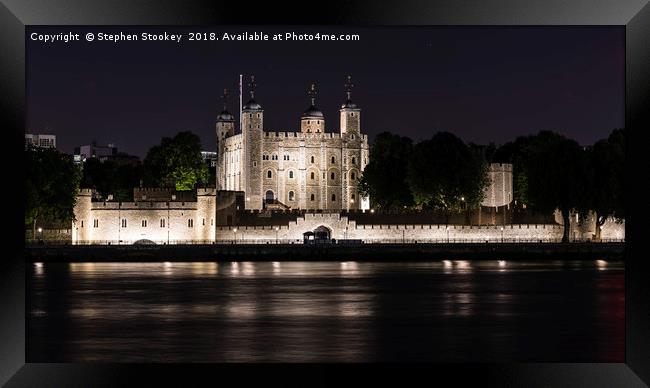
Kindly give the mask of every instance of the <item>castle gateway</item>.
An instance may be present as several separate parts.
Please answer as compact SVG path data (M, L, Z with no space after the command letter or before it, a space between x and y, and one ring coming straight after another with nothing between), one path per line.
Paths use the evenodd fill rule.
M245 191L245 209L277 208L315 210L319 209L336 210L369 209L369 199L360 196L357 190L361 173L368 162L368 137L361 133L360 122L361 109L351 100L352 83L349 75L346 84L346 98L340 109L340 126L338 132L326 132L326 119L316 105L316 91L314 83L309 90L311 104L300 117L300 132L268 132L264 130L264 109L255 99L255 84L253 76L250 83L250 99L241 109L241 133L235 134L235 117L228 112L224 98L224 109L218 117L216 125L218 158L217 167L217 190Z

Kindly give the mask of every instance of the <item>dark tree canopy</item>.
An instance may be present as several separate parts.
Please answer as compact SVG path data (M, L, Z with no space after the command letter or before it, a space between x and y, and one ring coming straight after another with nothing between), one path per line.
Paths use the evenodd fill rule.
M372 206L384 209L397 209L414 205L410 190L405 182L406 169L412 148L412 143L411 139L386 132L383 132L376 137L370 152L369 162L363 171L360 183L360 193L369 196Z
M113 199L119 201L132 201L133 188L138 186L142 172L142 167L139 163L134 165L130 164L121 165L108 161L102 162L95 158L89 158L84 162L83 169L83 173L81 181L81 187L86 188L93 188L105 198L110 194L113 195Z
M53 148L30 147L24 154L25 158L26 177L25 186L26 190L25 203L25 224L32 226L41 221L48 222L66 222L74 219L74 205L81 175L79 169L73 162L70 156L62 153Z
M200 183L207 184L209 180L208 168L201 156L201 145L200 138L191 132L178 132L173 138L163 138L160 145L156 145L150 149L144 161L145 173L145 179L148 186L165 187L173 183L178 191L192 190Z
M470 208L479 206L483 198L484 189L489 183L487 173L487 166L480 154L471 150L460 138L448 132L438 132L431 139L423 141L415 145L407 168L407 181L413 195L416 204L424 208L448 210L461 207L465 202Z
M624 173L625 151L625 132L622 128L613 131L607 139L602 139L589 148L587 153L588 167L588 191L585 197L585 207L595 212L596 218L596 237L600 239L600 227L604 224L608 217L613 217L619 220L624 219Z
M587 173L586 157L583 148L575 141L552 131L542 131L533 137L524 149L524 153L522 166L527 180L529 205L540 212L551 213L556 209L561 210L564 221L564 230L563 241L569 241L569 218L570 212L579 209L584 203L587 190L587 182L585 178Z

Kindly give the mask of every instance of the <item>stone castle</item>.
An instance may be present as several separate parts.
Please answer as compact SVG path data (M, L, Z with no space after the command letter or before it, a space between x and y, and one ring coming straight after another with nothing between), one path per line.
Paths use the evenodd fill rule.
M235 241L264 242L278 240L300 242L305 236L368 241L465 241L469 240L498 241L505 239L519 241L552 241L562 237L561 216L555 223L513 224L505 218L505 209L510 207L513 199L512 164L491 163L488 172L491 184L486 188L482 206L494 210L493 220L478 219L477 225L445 224L420 219L408 221L373 219L359 222L347 216L357 213L371 215L368 198L361 197L357 190L360 177L369 159L368 137L361 133L360 108L351 99L352 84L349 76L345 85L346 97L341 106L338 132L326 132L324 114L316 107L316 91L314 83L309 89L310 105L300 118L300 132L266 132L263 125L264 111L255 98L255 81L251 76L249 101L242 107L239 133L235 133L235 117L227 111L226 94L224 90L224 107L216 121L217 149L216 188L200 188L193 192L178 192L168 189L135 188L133 202L95 201L91 189L80 189L74 211L76 220L72 222L71 239L73 244L131 244L137 242L163 244L194 242L210 243ZM602 238L624 238L624 225L607 222ZM578 229L577 225L572 227L572 238L589 238L593 233L592 221L582 229ZM245 212L266 218L250 224L236 222L237 212ZM268 210L283 210L273 217ZM292 219L283 216L297 214Z
M351 100L352 84L349 76L346 83L346 98L340 107L340 124L338 132L326 132L326 121L324 115L316 106L316 91L314 83L309 90L311 103L300 117L300 132L269 132L264 130L264 109L255 99L255 81L251 76L250 89L250 99L242 108L240 133L235 134L235 119L228 111L224 101L224 111L218 116L216 126L218 158L217 167L217 190L245 191L245 209L261 209L270 207L291 209L362 210L369 208L369 199L360 196L357 190L360 175L368 161L368 137L361 132L361 108Z

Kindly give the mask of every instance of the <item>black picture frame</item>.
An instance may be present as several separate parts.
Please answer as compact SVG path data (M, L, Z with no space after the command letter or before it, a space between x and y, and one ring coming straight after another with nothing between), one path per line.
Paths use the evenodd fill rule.
M11 247L0 261L0 381L8 386L85 386L163 385L186 386L223 384L226 379L241 385L257 380L262 385L290 385L309 386L390 384L394 386L435 385L443 381L452 381L454 386L468 384L508 386L641 387L650 383L650 289L647 280L650 263L641 246L644 236L644 221L648 219L647 206L633 206L637 198L643 198L641 179L647 182L641 136L649 129L650 103L650 6L646 0L568 1L564 0L418 1L332 1L325 3L302 3L289 13L290 5L271 1L259 4L239 2L121 0L117 1L79 0L35 1L3 0L0 4L0 111L8 124L5 134L11 149L3 153L5 169L20 174L20 160L24 142L25 116L25 25L278 25L545 25L624 25L626 30L626 126L629 130L626 169L626 199L629 209L626 220L626 363L611 364L550 363L546 364L509 364L357 365L203 365L25 364L25 264L23 258L22 211L15 211L11 218L17 228L5 231L5 245ZM22 200L22 186L18 183L5 200ZM14 181L23 182L20 176Z

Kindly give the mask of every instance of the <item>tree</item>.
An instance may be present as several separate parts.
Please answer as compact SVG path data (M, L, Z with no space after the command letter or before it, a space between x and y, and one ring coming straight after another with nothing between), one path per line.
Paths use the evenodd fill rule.
M93 188L105 198L111 193L116 201L132 201L133 188L138 186L140 178L142 174L142 168L140 164L128 164L120 165L110 161L101 162L98 158L88 158L84 163L80 186L84 188Z
M35 231L37 221L70 221L74 219L74 208L81 175L79 169L68 155L62 153L53 148L30 147L25 152L26 179L25 214L25 224L33 227L33 239L36 235Z
M144 161L145 171L145 179L149 185L163 187L173 183L178 191L193 190L198 183L208 184L209 176L208 168L201 156L201 144L198 136L190 132L178 132L173 138L163 138L160 145L155 146L150 149Z
M585 205L586 193L586 175L587 171L585 153L582 147L576 142L557 133L549 131L542 131L530 139L528 144L523 149L522 165L527 183L527 195L531 208L547 213L551 213L558 208L562 213L564 228L562 242L569 242L570 220L570 213Z
M369 161L362 174L359 186L359 192L365 196L369 196L373 207L384 209L401 209L406 206L411 207L414 201L409 188L405 181L407 164L412 148L412 143L411 139L386 132L377 135L370 152Z
M623 184L625 153L625 132L622 128L613 131L607 139L603 139L597 142L588 151L589 185L588 190L587 203L589 207L595 214L596 222L595 237L598 241L601 236L601 228L610 216L620 221L624 218Z
M483 199L485 189L489 183L486 164L479 153L473 151L458 137L448 132L438 132L429 140L422 141L414 146L408 166L406 179L414 198L415 203L423 208L438 209L448 211L455 208L459 209L464 202L469 207L478 207Z

